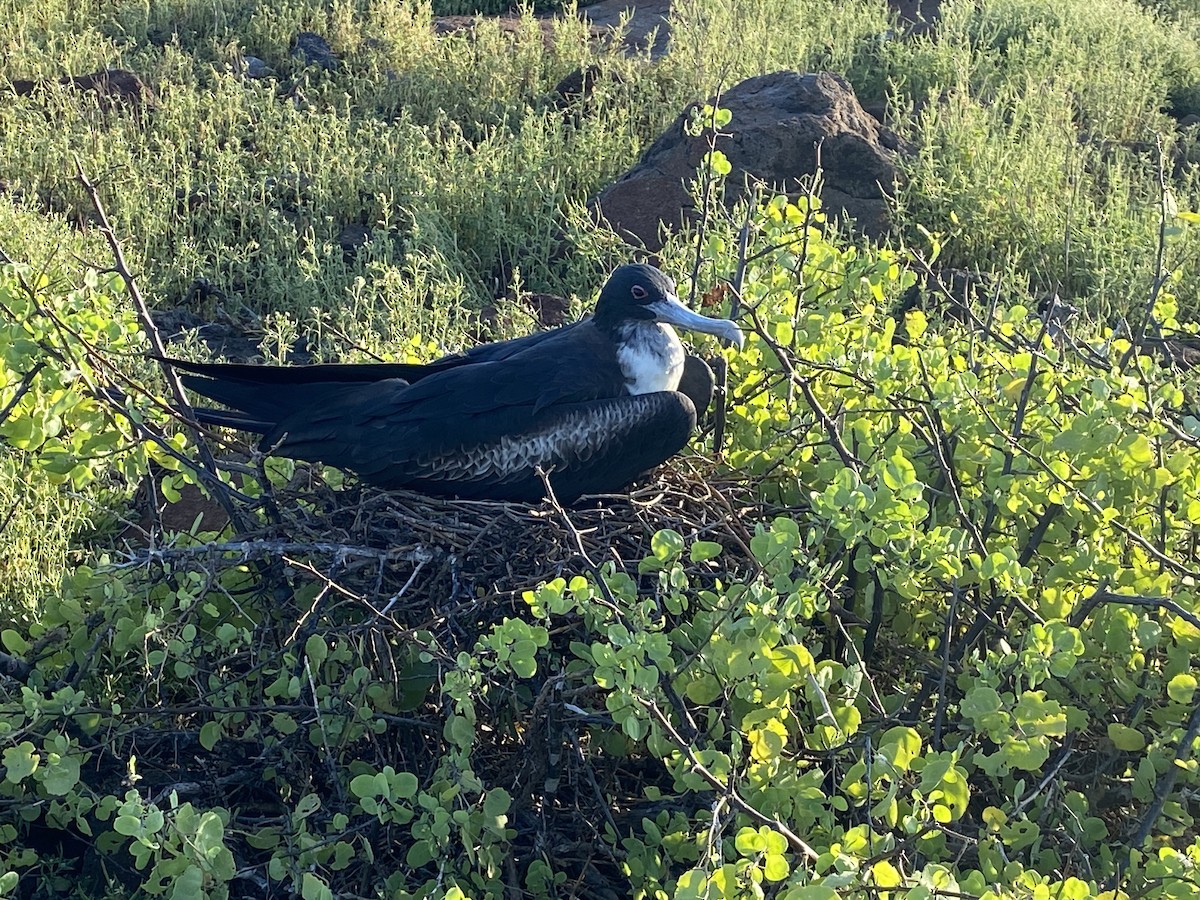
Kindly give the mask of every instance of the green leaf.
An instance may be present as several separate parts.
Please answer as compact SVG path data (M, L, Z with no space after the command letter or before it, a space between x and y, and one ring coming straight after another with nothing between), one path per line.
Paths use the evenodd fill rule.
M713 541L699 540L692 543L690 548L689 555L691 562L700 562L709 560L715 558L721 553L723 549L722 545Z
M735 838L735 850L744 856L752 856L764 850L766 846L765 840L757 828L745 827L740 829Z
M900 887L904 880L898 869L888 860L881 860L873 865L870 871L875 885L881 888L893 888Z
M1002 702L998 692L992 687L985 685L976 685L969 689L961 703L961 711L964 715L973 720L978 720L1001 709Z
M114 830L119 834L129 837L136 836L142 832L142 823L140 819L131 815L124 814L116 817L113 823Z
M651 550L654 557L662 563L671 562L679 558L684 548L684 541L682 535L671 529L663 529L656 532L651 539Z
M351 779L349 786L352 794L359 799L381 796L382 792L379 788L374 774L369 774L364 773L358 775Z
M5 780L13 784L18 784L36 771L40 763L40 757L34 744L28 741L22 743L4 750L2 757L3 764L6 770Z
M767 880L775 882L781 881L789 876L790 868L786 856L778 853L768 853L764 855L763 864L763 872Z
M693 868L681 874L677 880L673 900L705 900L707 893L708 879L705 870L698 868Z
M475 735L475 728L465 716L453 715L448 718L443 730L444 736L455 745L463 749L468 749L474 741Z
M1174 676L1167 685L1168 696L1175 702L1183 704L1190 704L1197 687L1197 678L1189 673L1181 673Z
M10 628L0 631L0 641L8 652L19 656L25 654L28 650L30 646L21 634Z
M167 896L173 900L203 900L206 896L204 889L204 879L202 870L196 864L189 864L180 875L176 877L170 891Z
M305 647L305 655L312 666L319 666L323 664L328 655L328 647L323 637L318 634L313 634L306 640Z
M833 888L822 885L804 885L789 889L781 895L781 900L839 900L839 893Z
M399 772L390 781L390 794L393 799L407 800L416 796L419 786L417 776L408 772Z
M298 802L295 807L294 814L297 818L302 819L306 818L319 810L322 804L320 796L315 793L310 793L303 796Z
M406 855L406 865L411 868L418 868L427 864L435 859L437 855L436 847L429 840L418 840L413 843Z
M704 163L716 176L728 176L732 171L732 165L727 156L721 150L712 150L705 154Z
M215 810L207 810L201 814L196 831L195 843L198 849L207 857L224 848L224 825L220 816Z
M328 885L316 875L310 872L305 872L302 876L302 888L301 893L303 900L332 900L333 894Z
M532 640L519 640L512 645L509 664L514 674L521 678L531 678L536 674L537 670L536 654L538 645Z
M1040 737L1034 737L1026 739L1015 738L1008 741L1003 747L1001 752L1004 758L1012 767L1027 771L1036 771L1042 767L1049 757L1050 748L1049 741Z
M47 762L42 775L42 783L45 789L50 793L57 796L64 796L71 792L79 782L81 766L79 757L74 755L62 755L50 752L47 756Z
M894 766L903 771L908 769L911 764L920 754L922 743L920 735L915 729L905 726L898 726L890 729L880 738L880 752L888 758Z
M893 491L898 491L916 482L916 470L912 463L898 451L884 463L882 474L884 484Z
M687 683L684 691L689 700L699 705L706 705L710 704L723 694L723 686L715 676L706 673Z
M1140 731L1119 723L1110 723L1107 727L1107 735L1117 749L1126 752L1138 752L1145 748L1146 740Z
M495 819L507 813L512 801L511 795L502 788L493 788L487 792L482 809L486 818Z
M202 725L199 736L199 741L204 749L211 752L222 736L222 728L219 722L215 721L210 721Z
M1138 466L1146 466L1154 462L1155 456L1153 447L1145 434L1137 433L1124 442L1124 447L1131 461Z
M168 503L175 504L179 502L181 498L181 494L177 488L175 477L168 475L162 478L160 484L160 490L163 497Z

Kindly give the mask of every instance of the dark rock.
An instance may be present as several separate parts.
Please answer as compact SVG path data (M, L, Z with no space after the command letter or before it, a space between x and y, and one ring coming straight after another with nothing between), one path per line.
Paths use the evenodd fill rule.
M531 293L524 298L540 324L543 328L552 328L560 326L566 322L569 305L568 300L556 295L540 293Z
M522 293L514 300L510 294L503 307L491 302L479 311L476 326L472 330L472 336L478 341L494 340L498 334L510 332L515 328L527 328L528 322L527 316L532 316L542 328L553 328L562 325L567 321L570 305L567 299L556 295L541 293ZM513 315L516 310L520 310L519 315Z
M969 324L974 321L998 300L1000 288L994 278L985 273L967 269L949 268L930 274L907 291L900 312L918 308L930 312L936 312L949 319Z
M273 69L264 61L257 57L248 55L240 57L239 64L237 67L238 73L243 75L247 78L254 80L262 79L270 77L275 74Z
M553 102L556 107L563 108L577 102L584 101L590 98L602 73L601 68L597 65L593 64L584 69L576 69L564 76L552 90Z
M101 99L101 104L105 109L123 105L133 109L148 110L157 108L158 102L154 93L137 74L129 71L118 70L104 70L68 79L77 89L95 92Z
M747 79L722 95L720 105L731 112L730 137L720 138L717 145L734 167L726 182L726 199L731 204L743 196L746 179L796 196L801 180L812 176L820 163L824 177L821 195L825 210L840 218L852 217L858 231L874 239L888 232L888 199L898 178L894 147L903 149L901 141L861 108L849 83L832 73L803 74L786 71ZM709 146L708 136L690 136L685 129L692 112L688 109L646 151L639 163L593 199L594 206L618 233L654 252L662 247L660 229L664 225L672 229L696 220L697 212L687 188Z
M152 110L158 107L158 100L154 93L137 74L126 70L113 69L99 71L78 76L68 76L58 79L56 83L62 86L95 93L99 99L101 108L108 110L124 107L138 112ZM56 82L49 80L36 81L25 79L11 81L12 91L19 96L25 96L44 86Z
M336 241L341 248L346 262L351 262L355 257L360 249L365 246L371 237L371 230L362 224L356 223L349 223L344 226L337 236Z
M549 99L550 104L560 110L589 108L597 86L603 82L619 84L624 80L618 72L604 69L600 66L594 64L582 69L576 69L564 76L552 90Z
M577 14L587 23L590 40L602 43L611 41L624 20L621 46L628 52L644 52L648 50L653 57L660 57L666 53L670 35L669 20L671 0L599 0L599 2L582 4ZM435 34L444 35L464 33L473 34L484 20L494 23L503 34L516 35L522 28L522 16L510 13L493 16L473 15L446 15L433 17L432 23ZM541 13L534 20L541 31L543 41L548 48L554 44L554 13ZM656 35L652 43L650 36L652 32Z
M1182 371L1190 371L1200 368L1200 336L1184 334L1159 337L1145 337L1142 341L1142 347L1158 356L1164 365Z
M896 15L907 36L918 36L930 33L934 30L941 17L941 8L942 0L888 0L888 6Z
M133 509L136 515L136 522L131 522L120 536L120 540L132 548L145 548L160 543L164 534L178 532L197 534L209 531L221 531L229 522L228 515L216 500L205 496L201 489L192 483L179 486L179 498L173 503L163 496L159 486L159 478L167 472L155 466L153 472L144 477L133 498Z
M307 31L298 33L294 39L291 52L294 57L299 57L307 66L317 66L333 72L339 68L340 62L327 41L319 34Z
M482 21L482 17L470 15L448 15L444 16L434 16L432 20L432 26L435 33L440 36L457 34L463 32L473 33ZM511 16L495 17L500 30L510 33L515 32L518 26L519 20Z
M449 15L445 16L435 16L432 21L432 26L435 33L440 36L464 33L472 36L485 19L494 23L503 34L516 35L522 30L522 19L519 15L506 14L498 16ZM535 20L544 44L549 49L554 45L554 20L549 17L542 17ZM610 34L610 29L597 26L591 29L591 38L600 39Z

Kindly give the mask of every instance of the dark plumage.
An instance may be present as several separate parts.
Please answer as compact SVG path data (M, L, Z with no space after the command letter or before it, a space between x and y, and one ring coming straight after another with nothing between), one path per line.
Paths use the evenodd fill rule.
M568 504L583 494L615 492L683 447L711 398L714 377L703 360L685 354L671 325L714 334L741 345L742 335L732 322L693 314L677 300L671 280L652 265L621 265L602 288L594 315L574 324L512 340L487 344L425 364L363 364L275 367L170 361L188 373L182 380L190 388L232 410L196 409L200 421L263 434L260 449L296 459L318 461L354 471L374 485L466 498L537 502L545 494L537 466L548 472L557 497Z

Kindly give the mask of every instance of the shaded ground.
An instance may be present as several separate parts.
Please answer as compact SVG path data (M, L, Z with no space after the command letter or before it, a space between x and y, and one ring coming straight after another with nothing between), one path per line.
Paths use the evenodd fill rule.
M606 28L617 28L628 9L630 17L627 26L627 39L629 44L639 50L648 49L651 31L658 30L651 53L656 57L665 54L670 35L668 20L671 4L670 0L602 0L580 8L579 15L587 19L595 26Z
M940 18L941 0L888 0L888 5L896 14L902 23L906 25L909 36L914 36L927 33L933 29Z
M617 28L628 13L628 44L640 50L648 48L651 32L657 28L657 38L651 51L655 57L665 54L670 35L669 18L672 0L601 0L580 8L579 15L587 19L595 26L603 28ZM889 5L904 26L909 37L925 34L934 28L940 17L941 0L888 0Z

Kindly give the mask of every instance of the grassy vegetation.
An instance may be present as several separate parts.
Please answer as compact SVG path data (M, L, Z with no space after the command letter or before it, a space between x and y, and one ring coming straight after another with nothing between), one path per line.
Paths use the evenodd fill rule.
M1168 110L1180 118L1195 111L1200 81L1200 54L1190 33L1122 0L1054 3L1024 0L1008 4L947 4L936 40L922 39L910 47L888 48L903 110L909 110L920 152L910 164L904 210L909 222L944 223L956 213L953 262L971 268L992 268L1026 282L1036 291L1058 290L1083 302L1097 316L1126 315L1152 283L1160 198L1159 167L1181 207L1196 208L1197 186L1193 164L1196 128L1180 130ZM1173 247L1175 260L1190 274L1196 273L1195 241ZM1188 287L1184 301L1194 311L1198 294Z
M430 16L468 11L467 3L410 0L0 0L0 93L11 83L119 67L139 72L159 98L154 109L111 108L89 93L52 86L0 103L0 246L35 288L5 274L0 409L16 394L36 349L55 361L0 427L0 613L3 653L40 653L27 697L0 706L5 772L0 811L47 806L52 827L120 818L166 885L233 881L229 810L192 812L79 781L76 726L121 735L131 755L158 728L199 729L204 751L235 735L279 753L281 819L255 833L277 879L312 897L357 853L354 872L373 885L360 835L377 826L430 854L489 860L484 894L504 880L506 798L502 775L466 809L453 797L503 734L505 759L542 724L526 672L569 671L581 703L610 711L621 728L590 733L578 753L636 761L694 799L697 774L641 706L659 665L704 662L679 687L728 759L697 743L709 766L744 772L753 801L825 840L819 862L740 831L729 874L743 886L811 865L869 897L894 884L890 861L934 860L904 875L943 888L937 862L963 860L945 816L981 832L962 869L961 895L1086 896L1068 875L1115 883L1118 819L1160 822L1146 811L1180 760L1180 791L1194 791L1195 767L1179 752L1194 686L1195 422L1172 375L1118 354L1099 368L1041 345L1024 309L1046 292L1070 298L1097 332L1140 317L1157 278L1165 278L1159 323L1192 331L1200 312L1200 234L1175 212L1200 212L1200 13L1183 0L946 0L935 32L910 38L880 0L676 0L669 54L653 59L596 39L570 14L544 29L527 10L515 32L485 21L470 31L436 35ZM759 338L733 361L732 463L787 514L755 521L738 590L711 592L710 541L646 537L646 568L609 574L629 609L613 607L599 576L486 606L453 641L426 620L443 595L411 603L403 651L346 632L300 630L330 586L280 564L269 596L247 584L258 571L227 555L218 575L173 562L137 578L100 566L113 523L149 462L174 463L136 438L164 420L135 389L123 414L97 403L89 387L105 357L147 378L136 326L119 294L83 273L110 260L74 171L77 160L98 183L142 289L156 310L184 309L262 338L264 356L282 358L299 336L316 358L428 356L476 340L484 307L499 305L498 335L531 327L512 297L523 290L571 294L582 310L605 272L631 252L590 221L585 201L630 165L683 107L745 77L785 68L840 71L912 146L887 248L827 243L781 203L761 212L762 257L747 269L747 301L760 304ZM881 317L917 279L903 264L928 253L930 232L940 246L936 266L988 273L1003 287L997 331L1018 344L982 347L949 324ZM632 882L685 895L722 851L703 841L737 808L637 821L616 845ZM1159 863L1130 857L1146 896L1165 896L1194 876L1183 858L1196 813L1178 791L1166 805ZM416 680L425 724L447 742L391 746L380 736L415 710L387 692ZM750 657L820 680L764 709ZM870 692L857 693L863 615L886 633ZM340 61L333 71L305 65L291 50L301 30L322 34ZM634 590L662 571L653 595L672 604L671 649L622 641L629 630L667 640L662 612ZM599 67L594 95L565 107L554 85L583 66ZM413 825L404 754L435 774ZM737 234L715 224L711 271L729 276ZM1114 800L1053 779L1110 770ZM792 240L805 233L802 283L768 244ZM333 722L346 729L334 751L353 796L324 774ZM0 824L2 868L28 866L5 818ZM1111 590L1169 599L1173 607L1090 601ZM879 796L871 747L887 749L892 807ZM122 719L111 707L183 709L178 719ZM662 254L675 274L688 271L694 251L680 238ZM389 891L423 884L390 856ZM338 243L348 225L366 229L369 241L355 253ZM830 900L832 888L797 884L790 900ZM912 704L918 717L912 735L884 729ZM534 859L526 888L557 874ZM249 56L271 68L268 78L246 76ZM308 796L324 798L321 816L298 812ZM45 729L83 707L62 735ZM319 522L321 498L296 503ZM728 626L722 653L703 643ZM653 700L675 715L678 695ZM772 787L785 770L796 791ZM146 873L113 875L128 887Z
M517 269L531 290L587 290L605 264L560 253L569 211L622 170L685 103L749 75L784 68L829 68L847 75L865 100L890 99L898 129L918 144L897 218L899 238L914 240L914 223L954 236L946 262L1004 273L1036 291L1059 289L1101 315L1127 313L1149 285L1157 225L1159 141L1178 206L1195 208L1194 130L1179 131L1176 120L1200 109L1200 59L1193 20L1122 0L945 4L937 35L901 41L881 0L835 4L686 0L675 5L672 53L656 64L589 43L581 26L561 19L548 46L532 20L514 36L484 24L473 33L437 38L428 26L430 7L407 0L332 4L295 0L267 6L219 2L4 3L0 79L54 77L117 65L138 71L159 92L162 107L144 119L98 110L94 98L69 92L22 98L0 111L5 180L33 211L87 217L72 181L76 153L99 178L150 292L163 306L178 303L195 277L206 277L241 309L307 318L314 309L334 314L353 336L366 302L375 320L367 335L445 329L397 294L397 280L451 283L470 309L506 292ZM590 63L610 72L582 115L562 115L550 90L570 70ZM326 36L343 63L336 73L307 69L289 52L296 33L307 28ZM366 225L373 236L368 251L349 264L334 239L346 224ZM264 60L278 76L254 82L236 73L245 54ZM1177 247L1181 263L1194 270L1195 247Z

